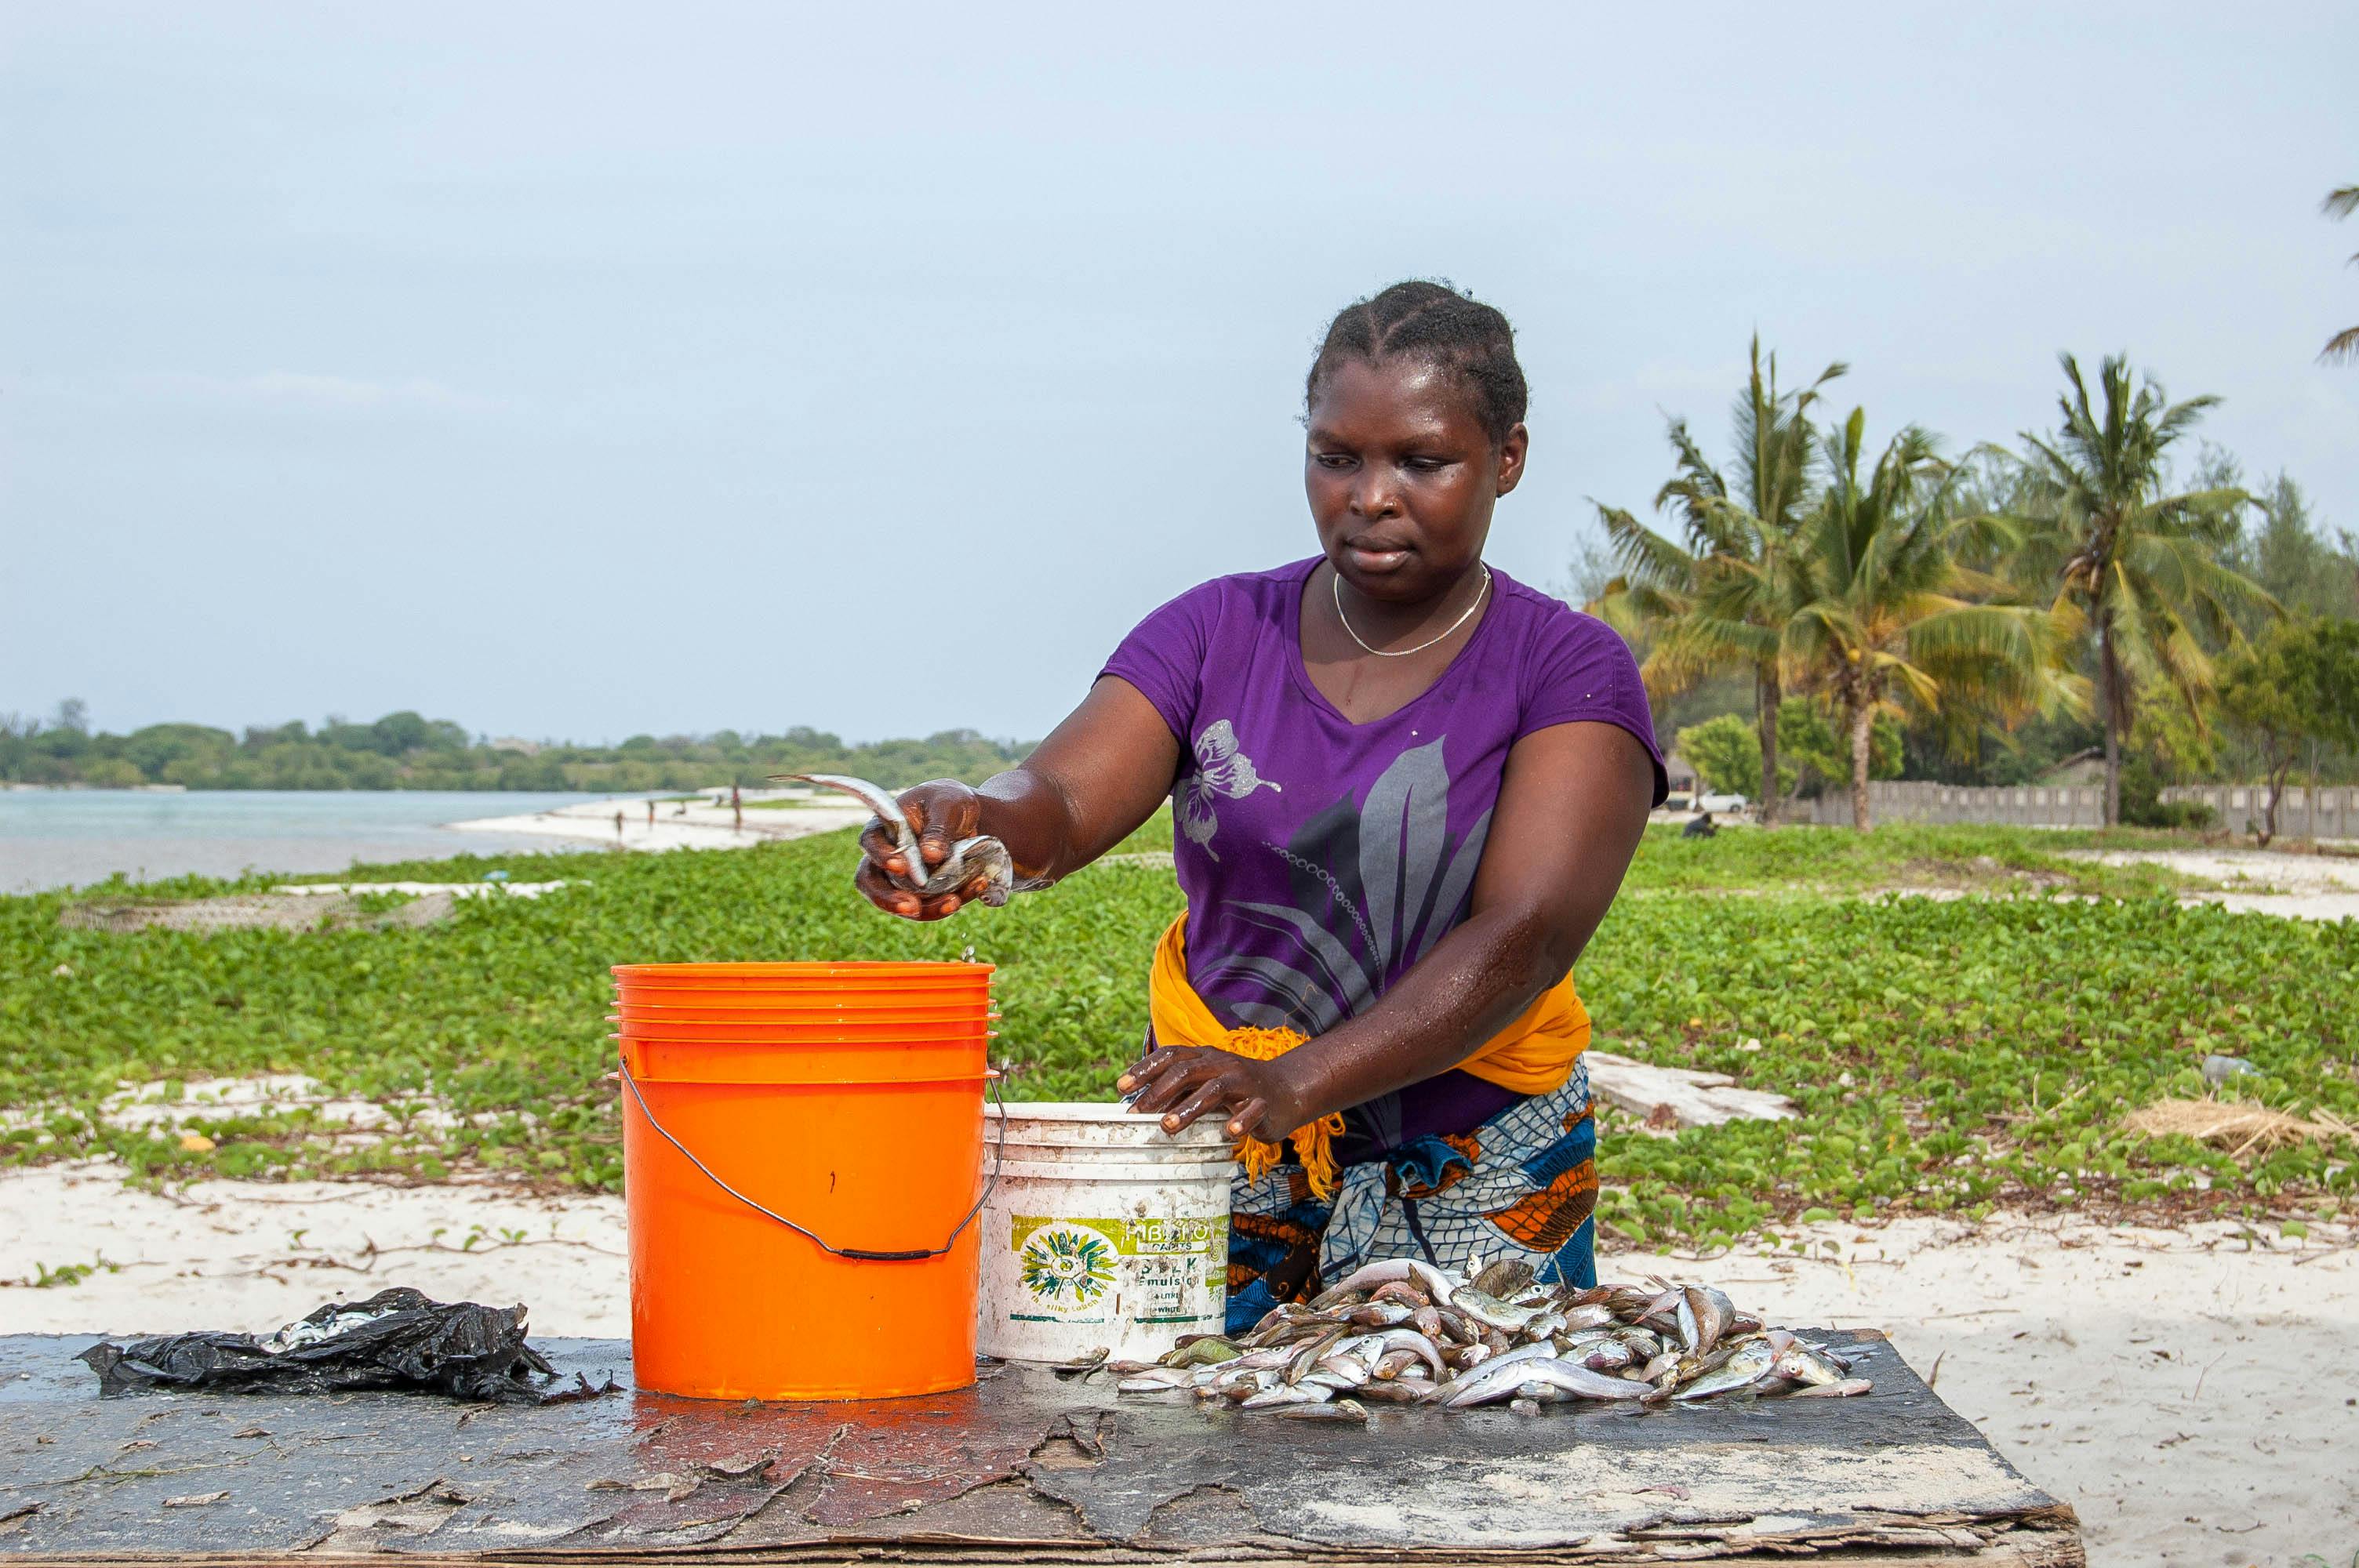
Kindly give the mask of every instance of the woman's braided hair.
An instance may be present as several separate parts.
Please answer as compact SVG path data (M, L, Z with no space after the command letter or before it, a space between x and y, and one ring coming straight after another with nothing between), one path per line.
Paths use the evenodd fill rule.
M1489 439L1497 446L1526 416L1528 388L1515 353L1512 327L1501 312L1441 282L1415 280L1397 283L1342 310L1332 321L1306 381L1306 406L1314 402L1326 377L1341 362L1352 359L1372 363L1396 357L1425 358L1456 375L1465 384Z

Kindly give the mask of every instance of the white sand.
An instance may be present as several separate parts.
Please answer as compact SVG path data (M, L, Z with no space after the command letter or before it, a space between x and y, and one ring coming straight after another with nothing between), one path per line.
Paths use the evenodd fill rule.
M2348 1227L2318 1225L2308 1243L2267 1240L2219 1224L2181 1231L2114 1230L2072 1221L1998 1219L1981 1227L1913 1219L1870 1231L1838 1224L1810 1227L1810 1258L1753 1249L1706 1260L1626 1253L1603 1260L1608 1278L1654 1272L1723 1284L1738 1302L1791 1325L1883 1328L1906 1358L2031 1479L2080 1509L2095 1564L2296 1564L2310 1552L2344 1568L2359 1539L2359 1252ZM0 1332L128 1333L200 1328L267 1330L327 1301L407 1283L440 1297L528 1303L538 1334L622 1336L629 1333L622 1204L611 1197L529 1198L496 1185L201 1183L169 1199L124 1188L115 1167L100 1165L0 1172ZM69 1287L27 1288L37 1266L91 1262L99 1256L117 1266Z
M304 1314L328 1300L359 1298L393 1284L410 1284L439 1297L530 1305L534 1331L551 1336L627 1336L627 1292L621 1199L599 1195L536 1198L504 1184L462 1183L402 1187L358 1183L203 1182L168 1197L127 1188L112 1161L0 1173L0 1332L153 1333L208 1328L264 1330ZM39 1269L103 1261L111 1264L71 1286L27 1287Z
M2179 901L2184 905L2210 903L2233 910L2327 921L2359 917L2359 858L2282 853L2256 849L2212 850L2116 850L2079 852L2074 856L2114 866L2151 864L2222 884L2221 890L2192 892Z
M744 827L737 828L731 806L712 805L712 795L685 802L657 796L654 822L648 823L646 795L573 804L547 812L462 821L447 825L459 830L544 836L633 850L742 848L775 839L787 839L862 825L870 815L864 807L840 796L815 795L810 791L745 791ZM799 803L785 809L753 809L752 801L792 798ZM617 812L623 819L620 833L615 827Z

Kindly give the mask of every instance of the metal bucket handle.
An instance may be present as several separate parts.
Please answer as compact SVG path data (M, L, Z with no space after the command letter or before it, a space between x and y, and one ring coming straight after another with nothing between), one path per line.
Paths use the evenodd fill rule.
M620 1078L650 1127L719 1189L765 1217L805 1238L831 1255L850 1260L871 1261L914 1261L945 1256L980 1213L999 1180L1006 1128L1006 1103L998 1090L999 1073L988 1074L991 1098L1001 1108L999 1137L995 1145L992 1171L980 1196L939 1249L917 1250L875 1250L832 1245L814 1232L736 1190L710 1169L653 1115L625 1062L620 1065Z

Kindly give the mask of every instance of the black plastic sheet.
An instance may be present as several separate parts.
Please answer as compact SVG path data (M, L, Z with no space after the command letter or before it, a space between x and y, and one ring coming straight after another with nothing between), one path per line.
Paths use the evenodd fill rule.
M536 1405L592 1396L616 1388L594 1389L577 1374L576 1386L555 1388L553 1368L526 1342L526 1308L437 1303L412 1288L392 1288L358 1303L331 1303L266 1336L205 1331L92 1346L78 1357L98 1373L103 1396L155 1389L284 1394L321 1394L364 1390L431 1391L463 1400Z

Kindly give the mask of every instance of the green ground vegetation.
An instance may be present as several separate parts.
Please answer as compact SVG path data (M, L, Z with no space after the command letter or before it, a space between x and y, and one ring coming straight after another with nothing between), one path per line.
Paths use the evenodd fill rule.
M303 722L248 728L242 733L196 724L162 724L119 735L92 730L82 703L68 701L49 719L0 713L0 783L120 787L163 784L196 789L503 791L622 793L762 784L770 774L791 772L843 772L902 786L939 776L978 782L1019 760L1031 748L959 729L925 737L850 744L835 734L798 727L777 735L633 736L614 747L473 737L459 724L403 710L365 724L330 719L315 730Z
M2311 1143L2239 1159L2184 1140L2145 1141L2122 1130L2124 1116L2162 1096L2201 1097L2206 1053L2243 1055L2261 1069L2232 1092L2293 1113L2359 1118L2359 927L2177 907L2163 872L2099 868L2067 852L2152 838L1894 825L1869 836L1803 827L1691 841L1655 829L1578 974L1603 1046L1658 1062L1722 1071L1794 1098L1801 1119L1655 1136L1609 1119L1602 1142L1604 1222L1633 1238L1707 1241L1774 1228L1801 1215L1967 1211L1998 1202L2269 1215L2294 1222L2349 1201L2354 1149ZM982 957L994 961L1014 1095L1030 1098L1103 1098L1144 1028L1146 955L1180 901L1169 869L1151 854L1092 867L1052 892L927 927L882 917L849 892L849 832L742 851L479 859L362 868L364 879L570 878L575 885L538 898L466 902L446 922L419 930L108 934L60 924L69 898L120 896L122 888L0 899L0 1157L16 1163L114 1153L144 1180L309 1173L434 1180L465 1168L583 1189L620 1184L606 966L629 960ZM107 1123L101 1104L128 1081L179 1095L191 1079L299 1071L390 1113L380 1141L342 1140L305 1115L201 1113L189 1125L214 1146ZM189 879L141 888L142 896L196 897L260 886ZM1850 896L1903 885L1962 891L1951 900ZM1161 820L1124 848L1169 847Z

